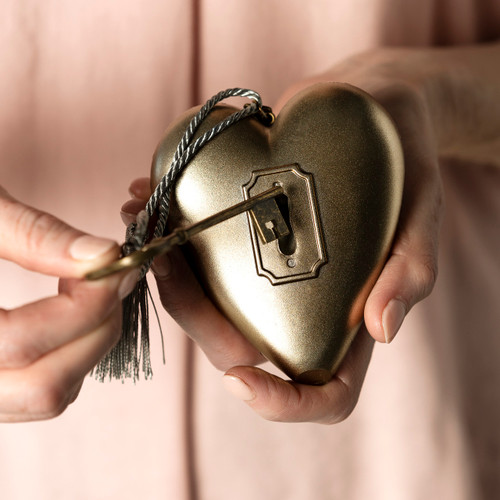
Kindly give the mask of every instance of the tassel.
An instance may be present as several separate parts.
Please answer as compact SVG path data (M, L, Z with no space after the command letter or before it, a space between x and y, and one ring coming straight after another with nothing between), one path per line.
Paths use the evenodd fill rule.
M98 364L91 373L97 380L104 382L106 378L113 379L118 379L124 382L126 378L131 378L135 383L139 378L140 368L142 359L142 371L146 380L152 378L152 370L150 358L149 325L149 314L148 299L151 295L148 286L146 275L149 265L142 270L141 276L131 293L122 302L122 334L118 342L111 350ZM144 244L148 230L149 217L144 210L138 214L136 222L129 225L126 232L125 242L122 247L122 255L128 255L139 248ZM161 333L161 327L156 309L153 302L154 307Z
M133 291L123 300L122 315L122 335L119 341L99 363L92 373L102 383L106 378L113 379L120 379L123 383L126 378L131 378L134 382L138 380L141 366L145 379L150 379L152 375L150 356L149 333L149 312L148 303L149 291L146 277L142 277L137 283Z

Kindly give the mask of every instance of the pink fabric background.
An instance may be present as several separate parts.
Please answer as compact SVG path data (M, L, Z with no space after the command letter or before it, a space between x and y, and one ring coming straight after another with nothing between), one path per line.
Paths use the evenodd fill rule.
M439 280L432 297L413 309L394 345L376 347L358 407L347 421L335 427L278 424L262 421L221 389L220 376L163 312L167 365L162 367L158 336L153 332L154 381L135 385L101 384L88 379L77 402L55 421L0 426L0 498L7 500L106 499L266 499L309 500L494 499L500 494L500 397L498 392L500 339L498 301L500 294L499 233L500 175L497 165L443 164L447 204ZM380 45L466 43L498 37L500 28L499 0L422 0L416 3L405 0L342 0L196 1L81 0L61 1L5 0L0 5L0 182L14 195L91 232L122 239L123 229L117 213L132 178L148 174L151 155L165 127L178 113L224 88L240 85L257 89L271 105L290 83L323 70L352 53ZM1 261L0 306L10 307L56 291L54 279L33 276Z

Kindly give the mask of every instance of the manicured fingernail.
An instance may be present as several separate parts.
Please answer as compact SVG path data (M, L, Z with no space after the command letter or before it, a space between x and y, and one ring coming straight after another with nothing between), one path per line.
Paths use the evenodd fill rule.
M138 179L130 185L129 190L130 195L137 199L146 200L148 199L151 193L151 190L149 186L149 179Z
M76 260L92 260L108 252L116 245L114 241L102 238L98 238L90 235L83 235L74 241L69 248L69 252L72 258Z
M155 276L161 279L165 279L170 275L171 271L171 258L167 255L163 255L157 258L156 258L151 267L151 270Z
M382 324L386 341L389 344L393 340L401 326L406 314L406 307L400 300L392 299L385 308L382 315Z
M223 375L223 382L225 389L238 399L245 401L250 401L254 399L256 395L249 385L248 385L240 378L229 374Z
M124 277L121 282L118 289L118 297L122 300L130 294L133 290L139 278L139 274L140 274L138 270L133 270L128 273Z

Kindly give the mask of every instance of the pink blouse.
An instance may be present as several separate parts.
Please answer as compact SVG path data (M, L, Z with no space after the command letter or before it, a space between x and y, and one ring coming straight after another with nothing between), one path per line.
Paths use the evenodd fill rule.
M344 423L330 427L308 424L280 424L264 421L223 391L220 375L163 311L167 364L162 366L158 333L152 331L154 381L122 384L87 380L79 398L63 415L52 421L24 424L0 424L0 499L11 500L197 499L202 500L347 500L494 499L500 495L500 372L499 354L500 240L500 169L493 166L442 164L447 206L441 246L440 275L433 295L412 310L394 344L376 346L358 406ZM315 0L308 2L301 0L198 0L142 1L85 0L59 1L3 0L0 4L0 160L1 184L20 199L53 213L84 230L122 240L124 230L117 214L132 178L148 175L151 155L164 129L177 114L226 87L241 86L257 89L271 105L289 84L324 70L351 54L382 45L468 44L500 37L500 2L496 0ZM1 261L0 307L12 307L56 291L56 280L29 274Z

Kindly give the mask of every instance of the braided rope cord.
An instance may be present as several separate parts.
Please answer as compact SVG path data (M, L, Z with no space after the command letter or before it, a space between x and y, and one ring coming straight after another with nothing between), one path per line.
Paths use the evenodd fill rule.
M221 91L206 102L192 119L179 143L170 167L153 192L144 210L138 214L136 223L130 225L127 231L124 253L128 254L142 247L146 242L148 223L153 214L158 210L158 220L153 235L153 239L164 236L169 212L171 192L177 177L203 146L229 127L241 120L258 112L262 107L262 100L258 93L249 89L234 88ZM246 97L252 99L254 102L229 116L209 130L193 142L193 137L201 124L216 105L221 101L230 97ZM149 262L142 267L141 276L145 276L150 266Z

